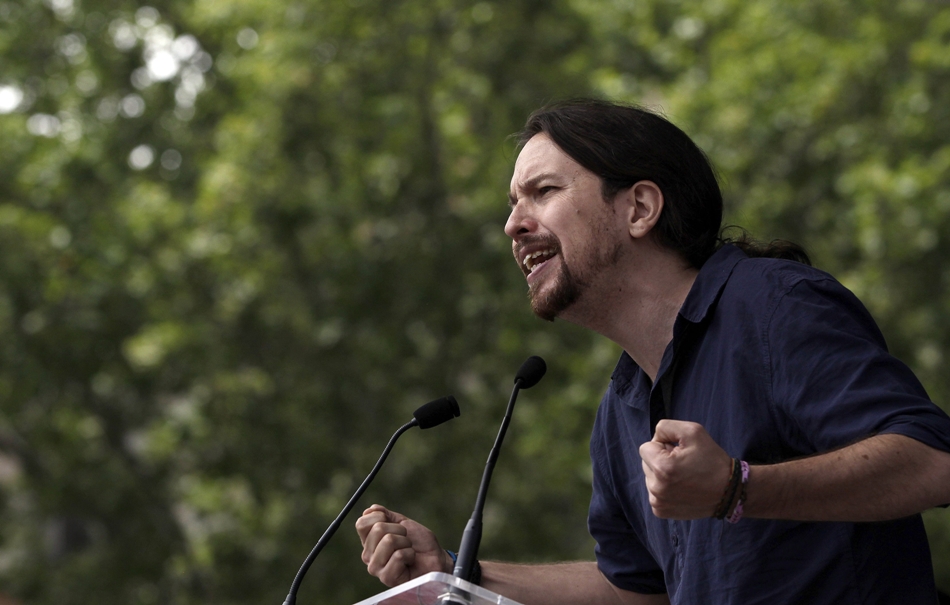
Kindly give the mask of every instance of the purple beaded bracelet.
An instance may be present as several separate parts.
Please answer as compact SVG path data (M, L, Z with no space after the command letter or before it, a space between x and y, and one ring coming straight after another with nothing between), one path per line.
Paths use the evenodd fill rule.
M741 491L739 499L731 515L726 519L729 523L733 524L737 523L742 518L743 512L743 503L746 499L746 488L749 477L749 464L745 461L741 461Z

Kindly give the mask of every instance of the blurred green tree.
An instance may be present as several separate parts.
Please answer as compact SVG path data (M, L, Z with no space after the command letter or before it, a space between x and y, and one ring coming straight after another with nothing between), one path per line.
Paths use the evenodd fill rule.
M950 395L942 357L950 341L944 260L948 256L950 8L939 2L675 2L388 0L178 0L143 4L114 0L0 1L0 538L0 586L29 603L248 603L282 599L301 559L373 463L388 437L420 403L452 391L462 403L463 419L432 432L405 436L367 496L428 523L452 547L464 526L515 368L530 354L544 355L551 368L545 382L522 397L492 490L483 549L486 556L535 560L591 557L584 521L589 490L587 439L597 402L618 352L613 345L561 322L547 325L530 316L502 229L513 148L507 138L533 109L552 99L592 94L658 106L700 141L722 173L731 220L762 236L798 239L813 251L816 262L858 293L877 317L894 351L914 367L938 402ZM381 589L359 564L357 541L346 526L303 583L301 602L355 602ZM950 525L943 510L928 517L940 582L950 588Z

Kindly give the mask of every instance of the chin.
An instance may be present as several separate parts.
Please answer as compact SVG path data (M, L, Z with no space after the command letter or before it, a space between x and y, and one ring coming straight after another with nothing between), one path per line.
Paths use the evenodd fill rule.
M552 289L546 292L535 292L529 289L528 294L532 310L536 316L546 321L552 322L578 300L582 294L582 290L574 280L567 276L561 275L555 283Z
M552 311L549 307L542 306L535 304L532 300L532 310L535 315L541 319L549 322L553 322L557 316L557 312Z

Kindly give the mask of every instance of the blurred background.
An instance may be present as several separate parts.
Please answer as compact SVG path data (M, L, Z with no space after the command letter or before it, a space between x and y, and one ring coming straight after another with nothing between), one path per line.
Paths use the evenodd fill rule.
M585 526L590 478L587 448L592 418L619 351L601 338L561 322L547 324L531 316L503 228L514 148L509 136L544 102L581 95L636 102L660 110L697 140L720 171L729 221L764 239L787 238L805 244L816 263L857 293L880 323L893 352L911 366L944 409L950 397L950 175L950 4L944 0L504 0L155 0L0 0L0 598L26 604L280 604L301 561L371 467L391 434L424 402L450 392L460 400L463 417L439 429L403 436L379 477L304 581L299 602L347 605L384 589L365 573L352 521L374 501L430 524L448 548L457 546L518 365L530 354L546 357L549 376L521 398L490 493L482 557L527 561L593 557ZM926 513L939 585L950 592L950 510Z

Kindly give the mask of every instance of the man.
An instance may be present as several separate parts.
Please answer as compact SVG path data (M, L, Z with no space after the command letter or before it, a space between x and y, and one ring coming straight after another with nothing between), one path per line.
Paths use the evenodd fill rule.
M481 585L527 605L602 603L769 603L936 603L928 544L918 512L950 501L950 418L931 403L910 370L887 354L883 339L863 305L831 277L803 263L808 257L795 245L760 246L746 240L724 245L719 235L723 203L713 172L701 151L674 125L642 109L586 100L539 110L527 122L510 187L511 213L504 231L512 238L514 255L526 276L532 308L542 319L560 318L590 328L618 343L624 350L599 410L590 446L595 478L588 525L596 543L597 562L530 566L483 562ZM369 571L391 586L430 571L452 572L452 561L427 528L375 504L356 522Z

